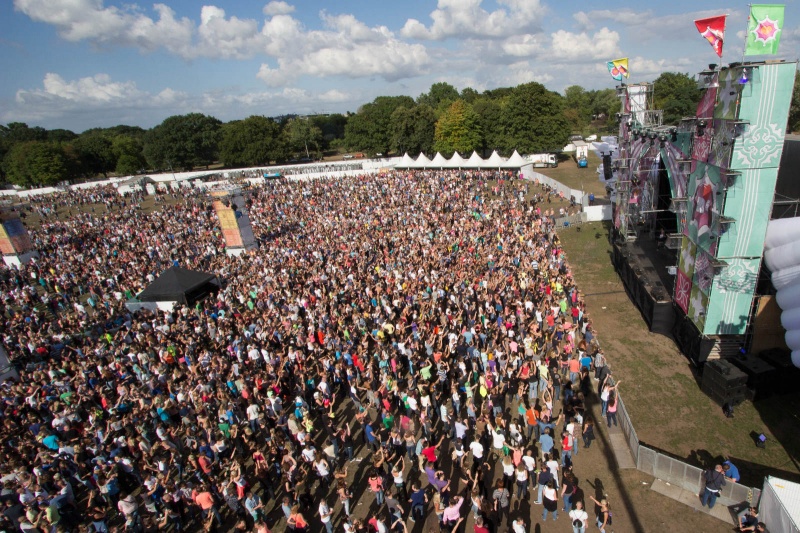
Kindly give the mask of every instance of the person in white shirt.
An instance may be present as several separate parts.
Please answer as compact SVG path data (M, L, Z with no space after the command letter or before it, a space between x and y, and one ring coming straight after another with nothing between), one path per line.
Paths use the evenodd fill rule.
M576 508L569 512L569 517L572 523L573 529L573 533L585 533L588 521L588 513L583 508L582 502L578 501L576 503Z
M246 410L251 431L255 434L258 434L260 427L259 421L260 413L259 407L257 403L253 402L248 406Z
M333 533L333 527L332 518L333 512L330 508L324 498L320 503L319 508L319 512L320 520L326 529L327 533Z

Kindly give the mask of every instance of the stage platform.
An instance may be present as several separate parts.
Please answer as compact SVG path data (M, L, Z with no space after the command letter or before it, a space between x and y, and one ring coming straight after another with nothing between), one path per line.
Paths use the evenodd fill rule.
M670 274L668 268L677 265L677 253L665 247L658 248L655 239L644 233L635 241L625 243L613 242L612 262L622 281L629 296L637 306L651 331L671 337L676 318L672 300L672 293L674 289L674 276Z

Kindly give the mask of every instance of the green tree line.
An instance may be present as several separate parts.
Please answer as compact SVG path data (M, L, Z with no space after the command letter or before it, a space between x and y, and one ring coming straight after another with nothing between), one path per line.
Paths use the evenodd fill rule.
M289 116L274 118L255 116L224 123L212 116L196 113L172 116L150 129L124 125L86 130L79 134L63 129L49 130L17 122L0 125L0 170L2 181L24 186L38 186L111 175L127 175L155 171L182 171L218 163L226 167L259 166L307 158L316 159L327 153L346 150L369 154L397 155L441 152L448 158L456 151L467 157L475 150L484 156L495 150L506 156L517 149L521 154L560 151L572 134L614 132L620 104L615 89L587 90L579 86L568 87L562 94L547 89L544 85L534 82L479 92L469 87L460 91L448 83L439 82L415 99L409 96L379 96L353 113L305 117ZM664 111L664 124L677 123L682 117L693 115L701 92L688 74L664 73L655 82L655 105ZM790 126L800 125L800 104L793 102ZM795 100L800 101L800 90L795 87Z

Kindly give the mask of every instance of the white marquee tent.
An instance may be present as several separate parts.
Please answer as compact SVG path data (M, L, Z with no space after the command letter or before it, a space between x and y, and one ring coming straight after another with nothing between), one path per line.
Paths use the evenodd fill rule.
M517 169L529 163L515 150L510 159L503 158L497 151L494 151L489 158L484 160L474 151L467 161L456 151L450 159L446 159L442 154L437 152L432 161L422 153L415 160L406 153L393 167L398 168L423 169L458 169L462 168L467 169L471 168L488 169Z
M437 152L430 164L431 167L436 168L446 168L448 161L440 152Z

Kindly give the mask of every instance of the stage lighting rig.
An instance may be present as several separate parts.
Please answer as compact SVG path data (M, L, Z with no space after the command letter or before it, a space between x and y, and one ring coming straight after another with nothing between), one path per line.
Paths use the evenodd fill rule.
M707 123L705 119L700 119L697 121L696 128L696 135L697 137L701 137L703 136L705 132L705 128L707 127Z

